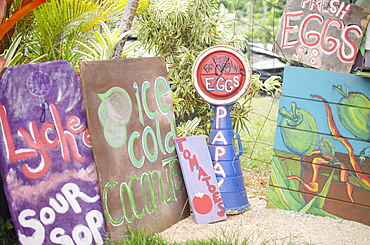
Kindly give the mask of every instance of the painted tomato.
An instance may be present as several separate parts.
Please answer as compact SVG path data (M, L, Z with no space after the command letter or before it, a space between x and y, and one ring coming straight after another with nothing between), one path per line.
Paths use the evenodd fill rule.
M212 205L212 201L209 195L202 193L198 193L193 197L192 204L193 210L200 214L207 214L210 212L211 212L213 206Z

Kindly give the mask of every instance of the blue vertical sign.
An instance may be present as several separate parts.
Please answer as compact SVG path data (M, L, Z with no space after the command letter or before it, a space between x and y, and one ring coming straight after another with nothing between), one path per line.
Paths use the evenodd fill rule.
M214 111L213 124L209 142L209 149L214 169L223 200L224 200L227 214L237 214L246 211L250 206L245 189L239 158L242 153L242 147L239 135L234 133L230 113L233 104L247 92L251 78L251 69L249 63L243 53L236 49L229 46L219 45L207 49L198 56L193 67L193 78L194 86L197 92L202 98L213 106ZM236 153L234 142L234 135L238 138L239 152Z
M209 150L221 193L224 200L225 206L227 209L227 214L237 214L246 211L250 206L246 192L239 158L242 153L242 146L239 134L238 134L233 131L232 122L230 115L232 105L226 105L224 106L214 106L213 108L214 112L213 123L209 141ZM237 151L234 142L234 135L238 140L238 153Z

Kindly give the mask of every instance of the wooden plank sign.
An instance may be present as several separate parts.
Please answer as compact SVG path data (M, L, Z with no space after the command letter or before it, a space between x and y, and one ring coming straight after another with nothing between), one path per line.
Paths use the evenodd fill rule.
M93 152L97 167L105 217L109 233L111 239L122 239L127 228L134 230L139 229L144 229L148 232L159 232L169 227L189 214L186 191L175 149L174 140L176 134L171 95L167 77L166 65L163 57L133 59L80 62L81 78L85 100L88 120L93 146Z
M288 0L281 21L274 48L275 52L291 60L295 60L319 69L333 71L349 73L355 61L358 50L370 19L370 9L340 0Z
M286 67L284 74L283 92L280 101L275 140L272 170L269 182L268 196L269 200L268 207L272 207L293 210L298 212L314 214L357 221L370 225L370 101L370 79L357 76L350 74L294 67Z
M12 219L20 244L102 244L106 234L97 177L86 120L80 81L77 74L71 65L66 61L53 61L44 63L22 65L5 68L1 76L0 99L1 138L0 143L0 161L2 177Z
M224 203L222 199L212 162L206 141L205 136L199 135L195 136L179 138L175 139L176 144L176 148L184 177L189 200L192 208L195 221L198 224L209 223L227 219L226 212Z

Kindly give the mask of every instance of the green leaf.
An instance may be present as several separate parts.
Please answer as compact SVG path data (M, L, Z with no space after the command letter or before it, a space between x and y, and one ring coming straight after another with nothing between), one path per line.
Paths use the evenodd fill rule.
M327 212L320 208L312 207L306 212L308 214L324 216L332 218L340 219L344 219L340 217Z
M311 208L315 208L322 209L325 203L326 196L329 190L334 174L334 171L336 170L333 169L331 174L327 180L322 190L318 195L311 199L309 203L298 212L303 213L308 213Z
M318 143L318 146L321 152L324 156L334 157L335 155L335 150L334 146L330 140L326 138L322 138Z
M278 208L286 210L289 210L289 207L282 197L281 192L280 194L280 189L276 187L270 186L268 188L268 196L269 200L273 202Z
M7 230L10 230L14 228L13 223L12 225L12 220L11 219L7 219L5 225Z
M279 200L286 208L287 210L291 210L298 211L302 208L305 203L301 193L294 191L290 189L290 183L293 181L286 178L286 174L283 169L280 162L277 157L273 158L272 170L270 176L270 186L278 187L276 193ZM277 205L279 204L273 202Z
M24 33L26 40L25 59L28 57L43 57L41 61L47 61L59 59L63 59L69 61L74 67L79 60L83 59L85 53L88 53L82 43L88 44L90 40L94 39L93 33L100 22L107 21L118 20L125 2L124 0L114 1L115 0L93 1L67 0L69 1L48 1L33 11L33 17L32 28L26 28L20 33ZM100 27L102 32L104 27Z
M12 41L10 47L4 51L4 52L2 55L5 59L6 60L5 67L11 66L16 64L22 56L23 55L22 53L18 51L22 39L22 35L20 34L18 34Z
M199 131L197 131L197 127L198 127L201 121L198 117L195 117L194 119L183 122L177 127L177 131L178 137L185 137L199 134Z

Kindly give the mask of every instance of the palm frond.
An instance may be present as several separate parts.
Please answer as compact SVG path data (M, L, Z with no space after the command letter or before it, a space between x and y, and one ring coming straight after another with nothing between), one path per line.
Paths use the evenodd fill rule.
M5 67L11 66L16 64L22 56L22 53L18 51L22 39L22 35L18 34L12 41L11 44L8 49L6 49L2 55L2 57L6 60L4 68Z
M113 21L118 20L125 2L124 0L117 1L109 0L95 1L66 0L62 1L48 1L33 12L34 18L31 34L29 33L31 43L36 46L32 49L32 53L26 54L34 57L43 56L43 61L62 59L68 60L75 66L83 52L74 52L80 48L86 48L80 45L93 37L91 36L102 21Z
M95 31L94 34L95 40L89 40L90 45L86 44L87 43L78 42L81 46L85 48L85 51L75 51L81 54L85 54L83 59L88 60L107 60L111 58L113 54L115 48L118 42L125 37L129 35L133 31L129 31L119 35L119 29L115 28L112 32L106 23L102 22L101 21L100 25L103 32ZM140 42L135 42L130 45L126 46L122 53L122 57L123 56L135 50L138 46Z

